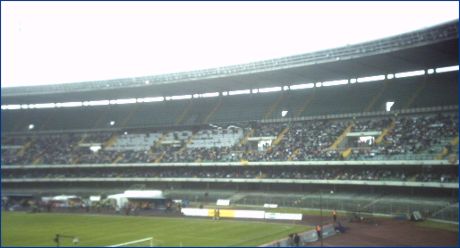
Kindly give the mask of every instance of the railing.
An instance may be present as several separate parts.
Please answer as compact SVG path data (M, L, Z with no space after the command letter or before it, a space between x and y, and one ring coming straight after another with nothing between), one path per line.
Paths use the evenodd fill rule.
M244 165L255 166L322 166L320 167L329 166L345 166L354 165L377 166L418 166L422 165L441 166L457 166L459 161L452 163L446 160L395 160L387 161L389 160L380 161L365 160L361 161L290 161L268 162L211 162L171 163L123 163L114 165L112 164L69 164L51 165L47 164L37 165L2 165L1 170L18 169L38 169L61 168L100 168L115 167L119 168L126 167L172 167L205 166L240 166Z
M458 222L458 202L451 204L451 200L457 200L459 199L439 198L428 198L400 197L395 196L387 197L382 197L377 194L373 195L353 194L342 194L333 194L322 198L323 209L333 210L334 209L342 211L375 214L379 214L395 216L405 216L410 214L414 211L420 211L424 217L428 217L445 220ZM249 195L233 204L262 206L264 203L276 204L280 207L287 207L313 209L320 209L319 194L308 194L307 196L297 195L283 195L271 194L265 194ZM352 197L353 201L349 201Z
M458 189L458 182L447 183L433 182L417 182L395 181L379 181L357 180L330 180L308 179L254 179L232 178L149 178L133 177L129 178L124 178L36 178L14 179L2 179L2 183L40 183L63 182L73 183L76 182L97 182L101 183L106 182L189 182L212 183L256 183L279 184L312 184L335 185L348 185L371 186L385 186L408 187L431 188L435 188Z

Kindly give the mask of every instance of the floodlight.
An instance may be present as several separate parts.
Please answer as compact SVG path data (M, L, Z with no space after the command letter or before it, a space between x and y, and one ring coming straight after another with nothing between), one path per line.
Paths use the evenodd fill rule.
M395 76L397 78L411 77L416 76L424 75L425 73L425 71L423 70L418 70L416 71L412 71L396 73Z
M348 84L348 80L346 79L342 79L344 80L336 80L330 81L326 81L322 83L322 86L335 86L339 85Z
M358 78L357 81L359 83L371 82L376 81L380 81L385 79L385 75L378 75L374 76L371 76Z
M269 87L267 88L259 88L258 91L260 93L264 93L275 92L280 91L283 89L280 87Z
M459 70L459 66L457 65L455 66L450 66L446 67L436 68L436 73L441 73L446 72L457 71Z
M290 86L290 90L296 90L305 89L312 88L314 87L314 83L305 83L307 84L302 84L292 85Z

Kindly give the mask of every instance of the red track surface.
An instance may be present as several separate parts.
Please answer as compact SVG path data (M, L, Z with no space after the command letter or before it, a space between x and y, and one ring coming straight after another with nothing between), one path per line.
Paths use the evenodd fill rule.
M347 228L346 233L333 236L323 240L323 246L453 246L458 247L458 232L448 231L444 230L417 226L415 222L403 220L385 219L375 219L377 224L355 223L349 223L345 216L337 219ZM319 216L311 216L306 221L307 224L314 225L319 223ZM320 246L320 242L308 243L308 246ZM331 224L332 218L328 216L323 218Z

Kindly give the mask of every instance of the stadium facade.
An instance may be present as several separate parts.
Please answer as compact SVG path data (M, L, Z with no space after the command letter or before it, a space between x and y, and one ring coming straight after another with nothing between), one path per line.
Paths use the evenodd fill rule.
M171 198L185 199L198 203L214 202L218 199L230 199L233 204L261 206L270 203L288 207L319 208L319 198L324 197L324 208L395 215L421 211L426 217L458 222L458 25L456 21L421 30L370 42L295 56L220 68L155 76L37 87L17 87L2 90L2 196L22 195L78 194L86 196L119 192L135 185L164 190Z

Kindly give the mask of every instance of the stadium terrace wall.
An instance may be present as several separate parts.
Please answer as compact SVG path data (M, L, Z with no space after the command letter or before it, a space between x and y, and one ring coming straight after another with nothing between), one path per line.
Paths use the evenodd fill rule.
M425 167L450 171L458 166L458 161L453 164L444 160L436 160L430 161L315 161L257 162L241 163L237 162L223 163L168 163L154 164L99 164L63 165L40 165L2 166L2 181L3 191L12 191L24 189L30 191L56 187L53 191L66 190L77 191L86 187L90 191L106 190L116 184L116 188L129 187L134 184L145 184L158 189L194 189L259 190L288 190L294 192L307 192L317 188L330 188L336 190L362 192L386 191L395 194L405 192L410 195L416 192L428 192L446 196L458 194L458 182L423 181L387 180L383 179L377 180L354 180L320 179L270 178L219 178L173 177L166 176L162 177L136 177L120 176L107 178L98 176L101 172L95 173L100 169L105 169L114 172L124 172L128 169L135 170L149 170L154 169L158 171L174 168L192 168L208 170L206 168L215 170L221 168L250 169L258 171L260 169L280 171L286 168L349 168L353 167L366 169L373 168L407 168L407 171L418 171ZM38 174L38 172L56 173L57 171L73 173L95 171L87 177L43 177L27 178L27 176L9 178L8 175L27 173Z
M254 183L234 182L184 182L160 181L156 182L150 181L135 181L122 179L118 181L94 182L87 181L35 183L12 183L2 182L2 195L23 195L46 196L64 194L74 194L86 197L93 195L107 195L121 192L127 189L141 186L147 189L162 189L169 198L190 201L191 206L208 205L214 205L218 199L230 199L233 207L237 205L254 208L260 208L267 203L277 204L281 207L289 207L313 209L319 209L320 191L323 191L323 208L379 214L400 215L409 214L415 210L424 211L423 216L458 222L458 188L407 187L401 186L352 185L330 184L275 183L261 182ZM333 194L328 193L333 190Z
M6 184L11 183L51 183L49 182L58 183L96 182L100 183L109 182L128 182L132 183L149 182L184 182L191 183L195 182L204 183L253 183L276 184L313 184L336 185L350 185L373 186L388 186L411 187L443 188L450 189L458 189L458 183L421 182L405 182L383 181L348 180L313 180L291 179L241 179L235 178L225 179L213 178L209 179L203 178L70 178L46 178L42 179L3 179L2 182Z
M385 161L288 161L266 162L225 162L181 163L149 163L115 164L87 164L65 165L6 165L2 166L2 170L17 169L40 169L63 168L106 168L115 167L117 168L124 167L128 168L133 167L191 167L195 166L204 167L212 166L217 167L221 166L225 167L232 166L304 166L349 166L353 165L372 166L413 166L418 165L441 166L458 165L458 161L452 163L446 160L398 160L390 161Z

